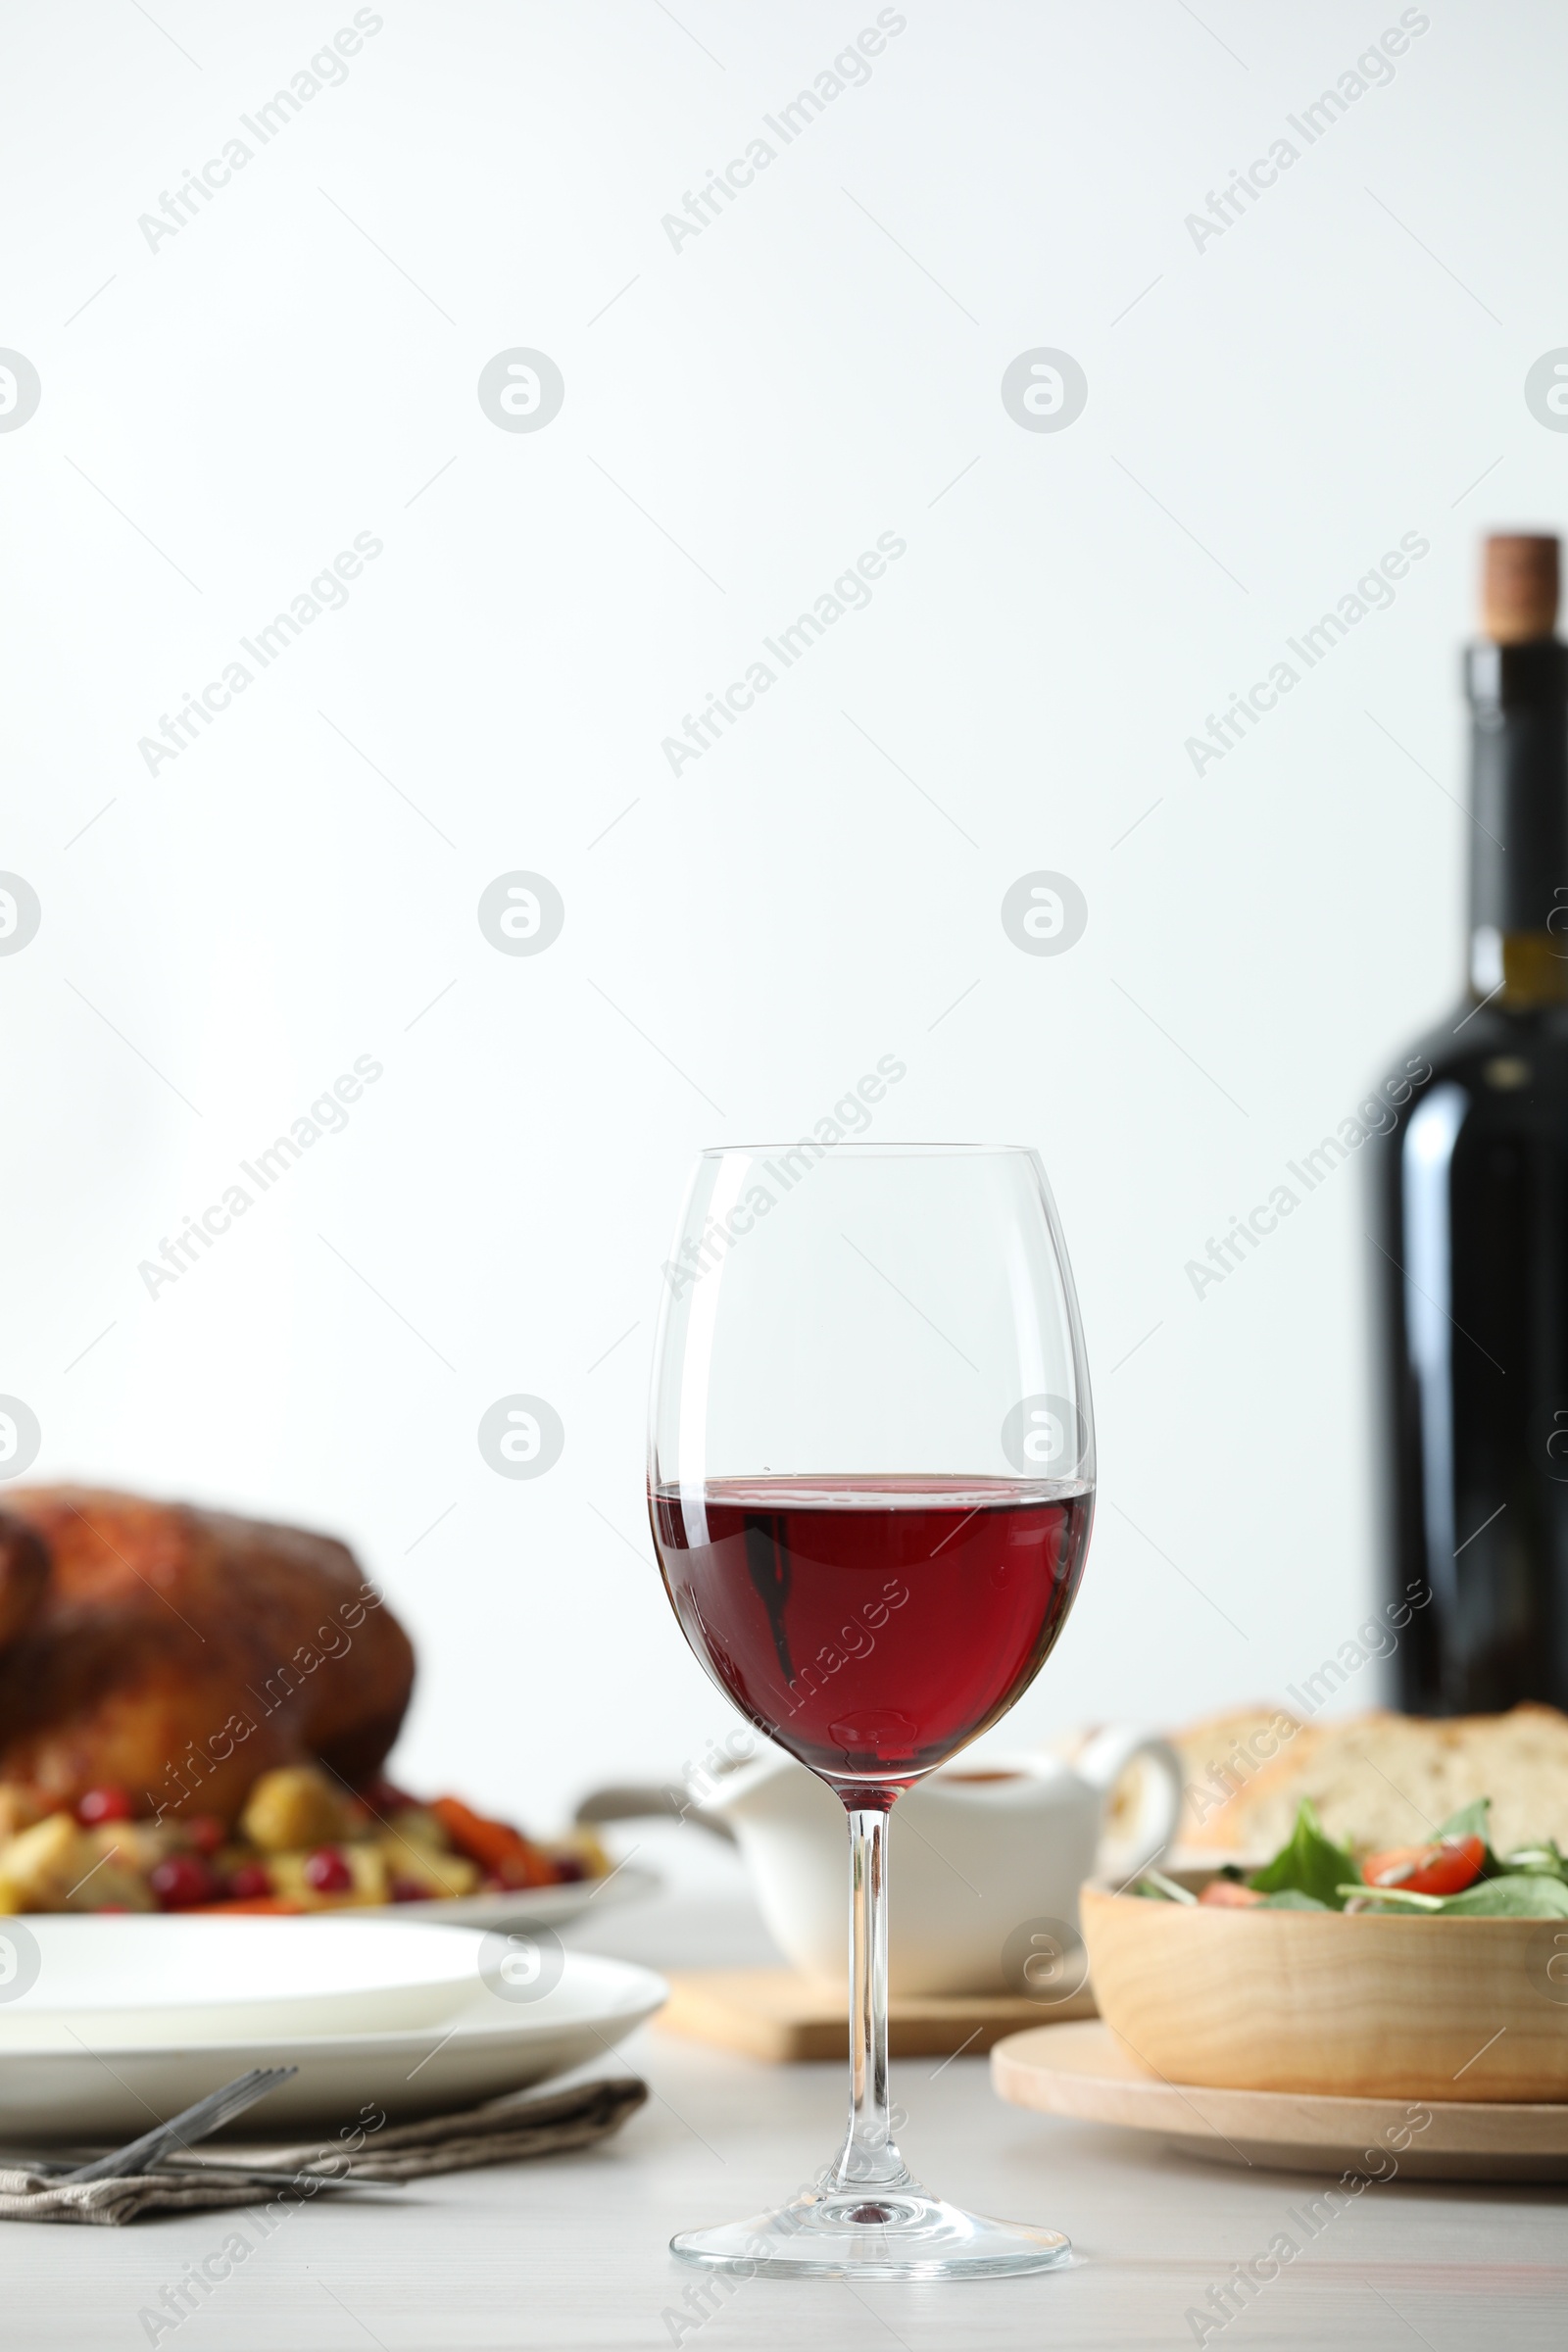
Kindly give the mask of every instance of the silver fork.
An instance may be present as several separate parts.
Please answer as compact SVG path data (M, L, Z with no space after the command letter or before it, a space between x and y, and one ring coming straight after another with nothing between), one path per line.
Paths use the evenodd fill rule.
M218 2131L299 2072L298 2067L255 2068L117 2151L55 2177L61 2184L81 2183L148 2173L175 2147L187 2147Z

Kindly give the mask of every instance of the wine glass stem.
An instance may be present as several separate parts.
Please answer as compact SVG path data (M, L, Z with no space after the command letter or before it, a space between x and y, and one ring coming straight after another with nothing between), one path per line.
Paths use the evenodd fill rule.
M886 1876L888 1813L882 1808L848 1808L851 1863L850 2009L851 2106L847 2138L833 2179L836 2188L893 2185L909 2180L908 2172L893 2136L889 2105L888 2051L888 1904Z

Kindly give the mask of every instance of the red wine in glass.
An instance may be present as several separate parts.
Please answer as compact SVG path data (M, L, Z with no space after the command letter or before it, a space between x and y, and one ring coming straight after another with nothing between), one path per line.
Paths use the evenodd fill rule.
M1034 1678L1061 1631L1081 1574L1093 1503L1088 1482L907 1476L717 1478L690 1496L667 1485L652 1497L656 1542L667 1591L688 1641L733 1704L825 1780L898 1787L928 1771L996 1722Z
M1000 1719L1034 1678L1060 1635L1081 1576L1093 1510L1095 1452L1088 1370L1067 1257L1043 1167L1027 1148L802 1141L703 1152L667 1260L651 1403L648 1499L663 1582L688 1643L727 1698L775 1744L749 1770L815 1773L847 1813L850 2111L838 2157L779 2207L675 2236L681 2259L745 2276L898 2280L1007 2276L1060 2265L1071 2251L1060 2230L974 2214L928 2191L912 2174L894 2137L888 2063L888 1838L898 1796Z

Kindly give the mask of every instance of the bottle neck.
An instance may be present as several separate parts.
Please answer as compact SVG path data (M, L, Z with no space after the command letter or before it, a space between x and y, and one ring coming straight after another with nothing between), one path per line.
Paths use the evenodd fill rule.
M1568 647L1551 638L1518 645L1475 644L1465 652L1465 686L1471 710L1471 937L1469 977L1472 993L1509 1009L1526 1010L1568 1003Z
M1502 933L1486 926L1471 930L1469 983L1472 996L1478 1001L1491 1001L1506 1010L1531 1010L1568 1003L1568 939L1549 933Z

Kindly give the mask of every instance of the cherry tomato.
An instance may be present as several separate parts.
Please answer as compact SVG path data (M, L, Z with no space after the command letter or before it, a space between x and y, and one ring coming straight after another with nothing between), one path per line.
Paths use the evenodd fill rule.
M228 1834L224 1824L218 1816L199 1814L187 1818L183 1826L194 1849L204 1856L211 1857L226 1842Z
M84 1793L75 1806L76 1819L85 1826L95 1826L103 1823L127 1820L133 1817L132 1799L124 1788L112 1785L93 1788Z
M1392 1849L1368 1857L1361 1874L1368 1887L1395 1886L1414 1892L1441 1896L1456 1893L1473 1884L1480 1874L1486 1851L1484 1840L1478 1835L1443 1839L1426 1845Z
M1258 1906L1266 1899L1260 1890L1230 1880L1214 1879L1203 1888L1199 1898L1200 1904L1212 1907L1247 1908Z
M177 1853L167 1856L155 1865L149 1876L150 1887L161 1909L168 1911L184 1910L219 1899L221 1890L219 1879L205 1860L191 1853Z
M228 1900L250 1900L270 1896L273 1891L271 1877L266 1866L258 1862L247 1862L239 1865L228 1874L224 1892Z
M431 1889L424 1885L410 1878L395 1876L391 1880L390 1888L391 1898L394 1903L406 1903L431 1900Z
M355 1882L351 1868L337 1847L325 1846L314 1851L305 1863L303 1875L307 1886L318 1893L338 1894L352 1891Z

